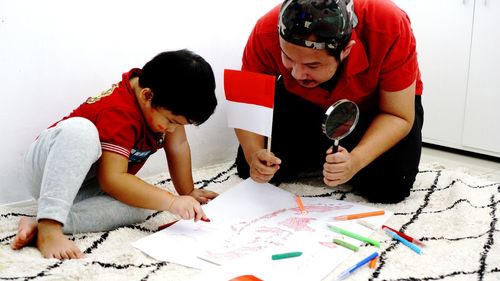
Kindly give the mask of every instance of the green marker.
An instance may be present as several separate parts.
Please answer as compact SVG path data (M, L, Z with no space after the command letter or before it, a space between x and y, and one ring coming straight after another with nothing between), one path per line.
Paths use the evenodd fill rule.
M380 247L380 242L373 239L368 238L360 235L343 229L332 225L328 225L328 226L330 230L335 232L352 238L363 242L368 243L374 246L379 247Z
M289 253L276 254L272 255L272 260L277 260L289 258L301 256L302 254L302 252L287 252Z
M351 250L354 251L358 251L359 248L358 247L347 242L339 239L333 239L333 242L336 244Z

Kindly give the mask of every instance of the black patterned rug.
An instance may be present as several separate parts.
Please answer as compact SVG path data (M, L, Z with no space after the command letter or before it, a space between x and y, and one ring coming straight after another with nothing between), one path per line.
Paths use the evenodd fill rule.
M319 196L356 202L393 211L393 215L386 224L425 242L424 254L418 255L400 243L390 238L381 230L376 231L372 237L382 242L379 260L375 268L363 267L350 276L350 280L500 280L500 228L499 221L500 183L476 176L473 171L461 169L447 169L437 164L422 164L410 198L399 204L381 205L366 203L364 199L350 192L348 186L337 189L325 188L319 178L304 178L295 184L283 184L279 187L304 196ZM154 260L129 244L155 232L158 227L176 219L166 212L156 213L140 224L127 226L108 232L88 233L69 236L87 254L85 259L60 261L55 259L43 259L36 248L30 247L17 251L10 250L10 243L16 232L19 216L34 216L35 206L19 208L0 207L0 280L191 280L201 271L167 262ZM228 163L193 171L197 187L208 189L221 193L240 182L234 165ZM353 254L329 275L325 280L334 280L339 273L363 257L360 251ZM171 182L166 173L147 180L163 188L172 189Z

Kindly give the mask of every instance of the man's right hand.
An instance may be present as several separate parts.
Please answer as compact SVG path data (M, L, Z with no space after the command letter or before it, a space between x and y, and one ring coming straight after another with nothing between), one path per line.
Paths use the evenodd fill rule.
M251 157L250 165L250 177L255 181L259 183L264 183L269 182L274 175L278 170L281 163L281 159L275 157L273 153L269 152L265 149L260 149L255 152Z

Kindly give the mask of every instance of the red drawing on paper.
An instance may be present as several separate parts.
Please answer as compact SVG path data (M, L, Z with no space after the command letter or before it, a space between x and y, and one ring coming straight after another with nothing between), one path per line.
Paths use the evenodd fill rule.
M304 216L297 207L276 210L270 213L248 221L242 221L231 225L228 229L229 233L222 243L205 252L204 258L214 261L221 264L225 262L257 252L268 247L279 246L285 245L293 236L299 233L314 233L317 231L312 225L313 222L322 221L327 221L331 216L324 216L332 211L352 208L352 205L335 203L336 204L312 204L304 206L308 213ZM320 242L321 245L330 248L335 248L334 243Z
M304 217L290 217L278 223L280 225L282 225L295 231L303 231L314 232L315 230L309 226L309 224L312 220L316 220L314 218Z

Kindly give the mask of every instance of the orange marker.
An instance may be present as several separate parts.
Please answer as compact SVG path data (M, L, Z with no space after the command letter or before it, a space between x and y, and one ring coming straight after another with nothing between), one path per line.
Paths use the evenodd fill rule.
M295 198L295 199L297 203L298 207L302 214L306 214L307 212L304 207L303 203L300 196L296 195Z
M378 211L368 212L364 213L352 214L334 217L335 220L347 220L356 219L373 216L384 215L385 213L385 211L384 210L380 210Z
M369 268L373 268L372 269L376 267L377 258L375 258L371 260L369 264Z

